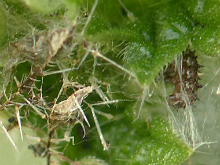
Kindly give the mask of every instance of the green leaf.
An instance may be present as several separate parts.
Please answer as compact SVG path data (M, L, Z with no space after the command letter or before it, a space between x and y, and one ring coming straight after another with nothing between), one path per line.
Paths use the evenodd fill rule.
M219 13L220 7L220 1L216 0L189 0L187 1L183 1L184 4L185 2L185 9L188 10L195 22L196 23L198 24L211 25L219 26L220 22L220 11Z
M194 37L193 35L192 42L194 46L195 44L195 48L208 55L216 56L217 55L220 53L220 31L219 27L215 26L205 25L205 27L204 28L200 27L196 27L194 33Z
M181 139L174 133L168 121L164 119L158 118L154 119L148 123L151 129L147 129L147 123L138 121L134 123L129 122L129 120L123 118L121 122L112 123L111 127L108 130L105 134L106 137L108 137L111 143L112 147L110 152L115 164L121 165L122 164L131 164L140 165L144 164L169 165L174 165L182 163L185 160L193 153L193 150Z

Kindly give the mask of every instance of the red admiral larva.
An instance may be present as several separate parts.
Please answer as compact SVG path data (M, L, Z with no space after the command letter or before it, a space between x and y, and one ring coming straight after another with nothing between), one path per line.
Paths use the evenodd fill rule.
M203 87L198 83L199 76L198 78L198 68L202 66L197 63L197 56L195 56L195 51L191 51L188 47L187 50L182 52L182 55L175 60L167 66L165 71L164 74L165 80L173 84L175 84L175 90L172 95L168 96L167 99L170 106L172 106L185 107L187 103L187 105L192 105L196 99L197 100L198 100L197 95L198 88L199 88Z

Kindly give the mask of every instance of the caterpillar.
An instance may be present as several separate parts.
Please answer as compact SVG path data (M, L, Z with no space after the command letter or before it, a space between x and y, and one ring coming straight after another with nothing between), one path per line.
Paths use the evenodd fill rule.
M164 73L165 80L175 85L175 89L172 95L167 96L168 104L171 106L176 106L185 108L187 103L187 105L192 105L196 99L197 101L198 99L197 94L198 88L199 88L203 87L198 83L199 78L198 73L198 69L203 65L199 65L197 61L197 56L195 56L195 51L191 51L188 47L186 50L187 51L183 51L181 56L179 57L167 66Z

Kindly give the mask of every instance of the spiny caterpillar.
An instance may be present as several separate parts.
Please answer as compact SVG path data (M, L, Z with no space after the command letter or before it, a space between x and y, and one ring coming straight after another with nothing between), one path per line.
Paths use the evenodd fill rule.
M167 100L169 105L172 106L182 107L186 107L186 103L188 105L192 105L196 99L197 101L198 99L197 94L198 88L199 88L203 87L198 83L199 76L198 75L198 68L203 67L197 63L197 56L195 56L195 51L191 51L188 47L186 50L187 51L183 51L181 56L179 57L167 66L165 71L164 73L165 79L169 82L173 84L175 84L175 89L172 95L168 96Z

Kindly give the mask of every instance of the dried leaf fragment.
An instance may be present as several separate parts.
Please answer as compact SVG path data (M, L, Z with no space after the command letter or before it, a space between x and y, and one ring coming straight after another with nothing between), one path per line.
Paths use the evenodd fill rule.
M67 41L72 40L72 34L75 27L74 25L70 25L72 26L66 28L60 29L54 29L50 31L38 32L35 34L27 36L13 43L11 43L10 52L12 54L13 58L9 61L10 67L21 61L25 61L27 60L33 63L35 67L39 67L44 68L58 52L59 50L63 48L64 45ZM71 42L67 42L70 43L67 47L69 50L71 47Z
M88 86L78 90L67 98L66 100L62 101L59 103L54 105L49 116L49 123L50 123L52 127L54 127L54 123L60 122L59 123L58 125L66 123L68 121L74 120L76 122L80 121L82 117L86 122L89 126L89 123L80 105L85 97L94 90L92 86Z

